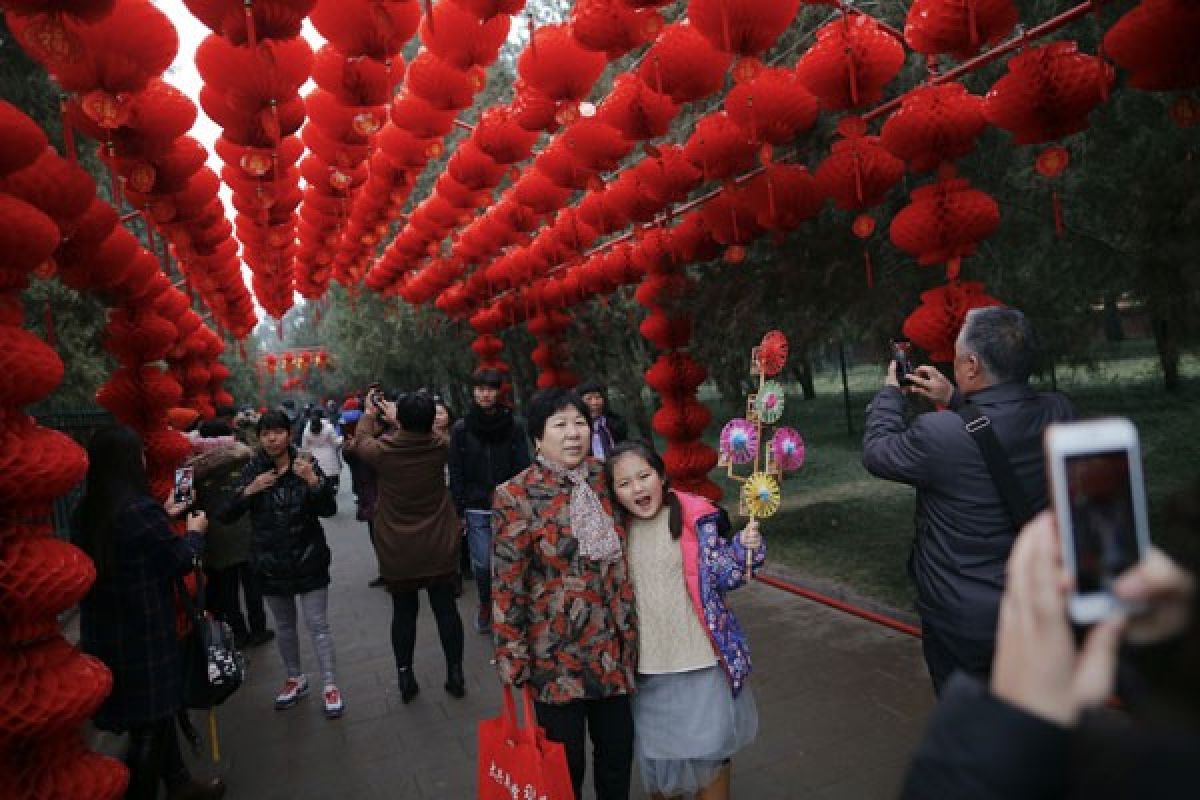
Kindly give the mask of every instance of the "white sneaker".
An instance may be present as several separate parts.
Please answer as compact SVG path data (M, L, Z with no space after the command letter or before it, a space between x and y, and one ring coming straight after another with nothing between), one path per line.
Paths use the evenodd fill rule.
M309 691L309 686L306 674L294 677L290 677L286 680L282 690L275 698L274 704L275 710L283 710L288 709L296 705L299 699L307 695Z
M330 719L334 719L341 716L344 708L344 704L339 689L334 685L326 685L323 694L325 716Z

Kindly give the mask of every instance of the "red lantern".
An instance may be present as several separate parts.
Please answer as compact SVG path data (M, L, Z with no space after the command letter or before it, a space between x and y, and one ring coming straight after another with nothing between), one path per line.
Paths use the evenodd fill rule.
M830 154L817 168L815 175L823 192L832 197L838 207L847 210L861 210L878 204L904 174L904 164L880 144L878 137L865 135L865 124L858 118L846 118L839 122L838 130L844 138L833 143Z
M818 111L816 98L790 69L768 68L760 71L754 78L736 85L725 98L725 111L753 140L778 145L786 144L815 123Z
M753 57L771 48L792 22L800 6L800 0L691 0L687 9L688 18L695 27L715 48L730 54Z
M1130 85L1140 89L1160 91L1197 88L1200 84L1200 7L1189 0L1143 0L1140 4L1120 18L1106 34L1103 40L1103 52L1120 66L1131 73Z
M1038 156L1035 162L1035 170L1045 178L1052 179L1056 178L1064 172L1069 163L1069 152L1066 148L1059 146L1044 149ZM1057 189L1052 189L1051 195L1055 230L1057 235L1061 236L1065 229L1061 204Z
M918 88L905 95L900 108L890 116L881 131L881 143L893 154L909 163L910 168L918 172L931 171L943 162L952 161L974 150L976 140L988 124L983 114L984 100L968 93L964 86L955 82L942 85Z
M421 6L415 2L391 2L381 3L376 0L339 0L335 2L318 2L308 16L317 31L340 51L350 57L366 56L381 61L398 54L415 32L421 17Z
M816 180L805 167L797 165L771 164L746 184L746 193L755 212L757 223L767 230L782 232L796 229L805 221L817 215L821 209L825 198L821 193Z
M1009 72L996 83L985 97L985 114L989 122L1012 133L1017 144L1031 144L1053 140L1084 130L1088 125L1088 116L1093 109L1106 100L1113 81L1113 70L1102 59L1079 52L1075 42L1057 41L1022 52L1008 61Z
M452 3L440 2L435 5L422 21L419 31L422 44L438 57L459 69L467 69L475 66L486 67L495 61L509 31L510 19L507 15L498 15L486 20L481 19L470 11Z
M654 91L669 96L676 103L682 104L705 98L721 88L733 57L718 50L688 22L679 22L667 26L641 61L637 74Z
M528 131L516 122L514 113L508 108L494 106L483 112L471 138L480 150L500 164L513 164L528 158L538 137L537 131Z
M624 73L617 76L609 95L600 106L595 119L612 126L633 142L660 137L666 134L679 109L678 105L667 96L653 90L636 74Z
M561 138L567 148L577 160L585 166L596 171L608 171L615 170L632 149L633 145L615 127L594 118L580 120L564 131Z
M529 44L519 56L517 66L518 74L529 85L557 102L578 102L586 97L605 68L606 62L604 55L584 49L572 36L567 26L561 24L543 26L535 31Z
M570 21L571 31L577 41L586 49L605 53L610 60L618 58L631 50L653 40L663 26L662 17L656 12L648 10L635 10L622 0L577 0L571 12Z
M927 54L950 54L961 60L975 54L981 47L996 44L1011 31L1018 21L1018 12L1011 0L915 0L908 11L904 33L906 41L913 50Z
M728 178L752 168L756 162L759 150L757 143L750 138L745 130L731 119L725 111L709 113L697 123L692 134L684 148L685 157L710 180Z
M911 194L911 203L894 217L890 227L891 239L897 247L915 257L923 265L951 262L974 254L980 241L994 233L1000 222L999 208L995 201L985 193L971 188L965 179L945 177L933 184L916 188Z
M31 164L46 150L48 144L45 134L29 117L7 102L0 100L0 177Z
M921 294L921 304L906 320L902 328L903 334L928 353L931 361L939 363L953 362L955 355L955 343L967 314L971 309L1004 305L1001 301L987 295L981 282L954 281L943 286L936 287Z
M884 86L897 75L905 60L904 48L869 15L847 15L820 28L816 33L817 41L797 63L796 72L802 82L817 96L823 108L832 110L849 109L874 103L881 99Z

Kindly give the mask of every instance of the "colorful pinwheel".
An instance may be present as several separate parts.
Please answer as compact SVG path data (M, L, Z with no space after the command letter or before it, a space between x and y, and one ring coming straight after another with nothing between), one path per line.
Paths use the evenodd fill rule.
M773 464L781 470L788 471L799 469L804 464L805 450L804 441L799 432L789 427L782 427L776 430L769 443Z
M742 488L742 503L751 517L760 519L774 515L779 508L781 500L781 493L779 485L774 476L764 472L755 472L747 479Z
M781 418L784 410L785 402L785 395L783 387L775 381L764 381L754 399L754 408L759 417L764 424L773 424Z
M782 369L786 362L789 349L787 337L780 331L774 330L765 334L758 348L757 353L758 362L763 374L769 377L777 375Z
M725 425L720 434L720 452L731 464L745 464L754 462L759 445L759 432L757 426L743 418L737 418L730 421Z

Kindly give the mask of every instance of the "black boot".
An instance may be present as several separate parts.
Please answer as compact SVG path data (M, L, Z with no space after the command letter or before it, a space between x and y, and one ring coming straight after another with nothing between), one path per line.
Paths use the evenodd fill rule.
M456 698L462 698L466 695L465 680L461 663L447 666L447 680L444 686L446 692Z
M398 684L401 694L402 702L406 704L410 703L419 692L419 688L411 668L399 668Z

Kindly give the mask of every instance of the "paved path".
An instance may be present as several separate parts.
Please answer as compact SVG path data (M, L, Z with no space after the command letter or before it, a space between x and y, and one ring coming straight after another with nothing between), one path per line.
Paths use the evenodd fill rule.
M474 798L475 722L498 713L500 694L490 659L489 638L474 634L469 625L476 604L471 582L459 604L468 630L466 651L467 697L457 701L443 692L444 667L432 614L423 598L415 670L422 691L410 706L401 704L389 641L390 597L385 591L366 587L376 568L364 525L353 520L351 495L345 489L339 499L342 513L325 523L334 558L329 616L337 646L339 681L347 707L342 720L324 720L317 691L291 711L275 712L271 703L283 675L273 644L253 651L247 684L219 712L224 773L232 800L299 800L337 798L404 800L470 800ZM761 717L760 738L734 761L734 798L750 800L817 799L871 800L893 797L932 701L917 641L758 583L737 593L733 604L748 633L757 669L752 679ZM305 666L313 677L316 665L306 634L302 631ZM197 765L197 773L212 773L210 766Z

